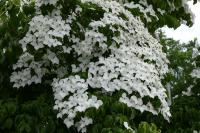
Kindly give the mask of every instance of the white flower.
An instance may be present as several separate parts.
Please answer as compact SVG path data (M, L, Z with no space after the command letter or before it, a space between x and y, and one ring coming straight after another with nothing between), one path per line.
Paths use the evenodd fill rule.
M47 50L47 56L50 61L54 64L59 64L59 59L57 57L55 53L49 50Z
M93 122L94 121L90 118L87 117L81 118L81 120L74 125L77 127L78 131L81 131L82 133L86 133L86 126L92 124Z
M129 126L128 122L125 122L123 123L125 128L130 130L134 133L136 132Z
M193 70L191 74L192 77L196 78L200 78L200 68L197 68Z
M74 121L72 120L70 120L66 118L64 121L64 124L69 128L74 125Z

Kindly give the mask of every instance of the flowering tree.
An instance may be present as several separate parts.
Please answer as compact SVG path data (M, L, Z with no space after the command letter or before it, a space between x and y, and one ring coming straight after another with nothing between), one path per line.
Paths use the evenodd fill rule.
M55 103L54 108L58 112L57 117L62 118L65 124L69 128L75 127L80 132L86 132L86 127L88 127L88 132L100 132L100 130L116 132L121 130L126 132L126 130L133 131L135 127L132 123L134 112L135 110L151 112L153 115L162 114L165 119L169 121L170 114L168 104L166 100L167 96L161 80L168 69L167 65L168 61L165 54L162 51L162 47L159 43L153 36L154 30L166 24L172 27L177 27L184 19L189 26L191 22L190 14L186 11L185 1L178 1L174 2L166 1L149 1L143 0L137 1L115 0L69 0L65 1L61 0L48 1L36 0L34 4L34 10L29 10L33 8L25 8L28 3L22 1L16 8L13 4L9 11L5 13L6 17L3 20L10 22L9 18L20 19L14 28L17 33L13 35L12 31L3 31L10 32L12 36L16 36L13 40L18 42L22 49L21 54L18 60L12 67L13 71L10 77L10 80L15 88L37 88L38 84L42 87L47 87L53 90ZM9 52L14 52L4 46L1 52L4 57ZM24 28L25 24L25 18L31 19L27 29ZM115 128L113 128L112 122L116 122ZM183 12L178 17L177 12ZM99 116L106 116L105 117L99 118ZM98 123L107 123L104 125ZM7 1L5 4L10 5ZM16 11L19 12L16 16ZM1 41L6 43L6 40Z

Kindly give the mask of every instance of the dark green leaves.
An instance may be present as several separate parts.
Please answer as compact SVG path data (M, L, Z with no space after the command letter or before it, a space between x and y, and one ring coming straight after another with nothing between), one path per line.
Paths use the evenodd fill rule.
M196 40L190 42L185 44L182 44L172 39L167 39L162 36L160 40L163 45L163 48L167 55L170 62L169 67L171 69L171 73L167 74L165 80L164 78L163 84L165 84L170 83L171 87L171 96L172 100L171 111L172 115L171 122L168 129L164 129L167 133L169 133L173 132L178 133L182 132L184 133L193 132L193 130L195 130L199 131L200 129L200 122L199 124L200 118L200 106L199 102L200 98L198 94L200 92L199 89L200 84L199 79L192 78L190 74L196 67L199 67L198 61L196 59L200 57L193 58L193 51L197 44ZM183 92L187 92L189 87L191 90L191 95L186 96ZM165 128L166 124L164 125L160 125L164 128ZM198 63L194 66L194 62Z
M161 133L161 131L157 129L156 125L152 123L150 124L149 124L146 122L141 122L141 123L138 128L137 133Z

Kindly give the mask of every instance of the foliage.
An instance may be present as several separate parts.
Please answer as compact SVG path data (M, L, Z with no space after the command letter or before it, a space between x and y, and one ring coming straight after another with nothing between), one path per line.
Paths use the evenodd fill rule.
M143 122L139 125L138 130L137 132L140 133L160 133L159 129L158 131L156 125L152 123L151 124L145 123L147 122Z
M48 133L46 132L53 133L57 132L59 133L63 133L68 131L68 130L58 118L57 120L55 113L52 108L53 104L52 102L53 100L54 99L50 100L49 97L52 97L51 93L47 94L43 93L42 95L38 96L33 99L33 96L31 96L29 91L29 97L32 97L32 99L27 100L23 97L21 95L26 94L21 92L23 94L19 94L17 95L18 97L16 98L12 98L0 101L1 108L0 109L1 116L0 117L0 132L18 133L27 133L29 132L34 133L38 132L39 133ZM20 99L19 97L20 95L22 97Z
M161 41L167 54L170 61L170 65L169 66L171 69L171 73L168 74L165 79L165 84L168 84L169 88L171 91L171 107L172 117L170 125L170 129L169 129L165 132L185 132L183 133L193 132L193 130L200 131L200 106L199 102L200 98L200 91L199 87L200 85L199 78L191 76L194 69L199 68L199 63L200 51L199 45L196 40L190 42L186 44L182 44L177 41L175 41L171 39L162 38Z

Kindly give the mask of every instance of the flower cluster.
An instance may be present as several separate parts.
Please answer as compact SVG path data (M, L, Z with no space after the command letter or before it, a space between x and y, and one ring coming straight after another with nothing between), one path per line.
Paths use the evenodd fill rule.
M44 47L46 45L49 47L55 47L63 44L57 39L63 39L64 35L69 35L70 27L64 20L62 20L61 16L60 16L58 11L54 11L51 16L45 16L41 15L35 16L29 24L30 25L29 30L26 35L21 41L20 39L20 44L22 44L23 51L26 51L27 49L27 44L31 45L33 46L35 50L37 50Z
M88 86L88 85L83 78L82 80L77 74L76 76L72 76L68 78L59 80L55 79L54 78L54 82L52 84L55 97L55 104L54 109L59 110L57 117L63 118L64 115L67 114L67 118L65 118L64 122L67 126L68 128L74 125L74 119L76 116L77 112L83 112L87 109L91 107L94 107L98 109L102 104L102 102L101 100L97 100L97 98L98 97L94 96L89 97L87 92ZM64 99L65 97L69 97L67 102ZM80 127L77 129L82 128L84 127ZM89 124L84 124L87 125Z
M104 103L98 97L88 92L91 88L100 91L105 95L121 90L124 92L120 98L119 101L142 112L148 111L154 114L161 113L167 121L170 116L169 108L166 100L167 96L164 88L161 83L162 76L168 71L166 55L162 52L162 48L158 41L152 36L144 26L140 19L132 14L127 8L140 8L146 14L150 13L152 16L157 17L151 6L147 5L147 2L142 1L137 4L126 2L122 2L103 0L81 0L82 5L87 4L95 5L103 11L103 15L97 19L93 20L91 19L87 26L83 26L80 19L77 19L83 11L80 4L76 9L71 11L66 20L62 17L61 6L45 16L40 13L35 16L29 24L29 30L24 38L20 42L24 52L17 63L13 67L14 71L11 76L11 82L14 82L14 87L23 87L35 83L42 83L42 77L49 71L55 71L59 73L54 79L51 85L53 89L55 102L54 109L59 111L57 117L64 119L64 122L68 128L72 126L77 127L78 131L86 132L86 126L93 123L92 119L83 115L79 122L75 121L77 113L83 112L92 107L98 108ZM61 53L74 55L71 60L76 60L76 63L70 64L70 67L63 66L63 58L58 55ZM154 107L150 100L145 104L142 98L147 97L151 99L158 97L161 104L160 107ZM39 9L43 4L46 5L50 4L54 5L58 2L51 0L45 1L37 0L35 6ZM45 51L39 60L35 61L35 53L39 53L41 49ZM79 74L83 72L87 73L87 78L81 78ZM81 30L78 36L77 31L73 27L75 24ZM66 71L72 74L64 78ZM64 43L64 38L67 39L69 44ZM33 48L32 54L29 53L31 48ZM82 33L84 37L79 37ZM54 70L57 65L58 69ZM142 7L146 7L144 11ZM95 12L95 8L91 9ZM54 68L51 67L53 64Z
M133 2L124 4L125 7L129 9L139 9L140 12L143 13L145 18L146 18L147 22L151 22L152 21L151 18L147 15L149 12L150 16L155 17L158 21L158 17L156 15L155 10L154 12L153 7L152 5L148 5L147 1L143 0L140 0L139 3L140 4L137 4ZM164 12L166 11L163 11L160 9L157 10L162 14L166 13Z
M19 88L20 87L24 87L26 85L31 85L33 83L41 83L41 80L43 76L45 73L45 68L41 68L42 64L43 66L43 61L38 62L34 61L34 56L26 52L19 58L18 62L14 65L13 64L13 69L15 70L19 69L23 69L21 71L17 71L13 72L10 78L10 81L15 83L14 84L13 87ZM33 70L34 74L31 74ZM27 63L30 62L32 63Z

